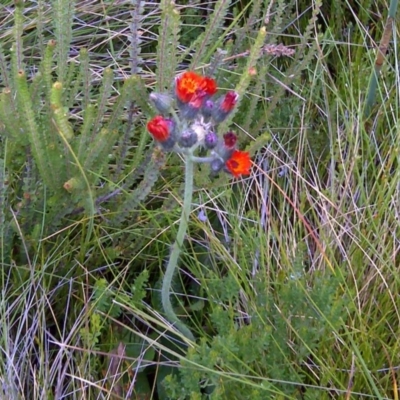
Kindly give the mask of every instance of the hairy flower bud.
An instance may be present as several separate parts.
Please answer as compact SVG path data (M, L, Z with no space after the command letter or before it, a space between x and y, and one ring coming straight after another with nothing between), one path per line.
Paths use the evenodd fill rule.
M173 120L160 116L156 116L150 120L147 124L147 129L153 138L161 145L163 149L167 151L172 150L176 142L176 126Z
M221 171L224 166L225 165L223 161L218 158L215 158L210 164L211 171L214 173L219 173L217 172Z
M237 135L233 132L230 131L223 135L223 140L219 142L219 143L215 150L214 150L220 157L222 159L226 161L231 157L236 148L237 140Z
M169 95L167 94L152 92L149 97L156 110L162 114L165 114L169 112L171 108L173 103L173 98Z
M205 101L201 110L202 115L206 118L210 118L212 115L212 114L214 107L214 103L211 99Z
M237 138L236 134L230 131L223 135L224 144L226 148L231 149L233 149L235 146L237 142Z
M197 121L195 121L190 127L197 135L198 141L202 144L207 133L206 126L205 126Z
M232 112L236 104L239 97L238 93L233 91L229 91L225 96L218 99L213 110L212 115L213 118L216 123L219 123L225 120L228 115Z
M189 130L184 131L180 137L178 141L178 143L181 147L185 148L189 148L195 145L198 141L198 137L197 133L193 130L191 129L187 129Z
M193 107L190 103L182 103L178 100L178 107L180 111L180 115L181 119L192 120L196 118L200 111L200 108Z
M156 141L162 142L166 141L170 137L173 124L173 120L167 119L162 116L157 116L150 120L147 124L147 128L149 132Z
M205 136L204 140L204 144L206 148L210 150L214 148L215 148L218 143L218 136L213 132L208 132Z

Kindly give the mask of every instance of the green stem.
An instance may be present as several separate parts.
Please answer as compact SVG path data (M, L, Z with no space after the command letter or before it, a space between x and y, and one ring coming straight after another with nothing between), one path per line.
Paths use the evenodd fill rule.
M388 17L386 22L382 36L377 53L373 72L372 72L369 83L365 106L364 113L365 117L369 117L375 103L376 94L378 87L378 83L381 70L384 62L386 58L386 55L392 35L396 17L396 13L398 5L398 0L391 0L390 4Z
M191 207L193 190L193 165L192 154L188 154L185 158L185 182L184 199L179 227L176 239L172 249L164 277L162 287L162 303L165 314L169 322L173 324L178 328L180 332L190 340L194 341L195 339L189 328L178 318L173 309L170 298L172 281L176 270L177 264L184 240L187 229L189 216L191 211Z

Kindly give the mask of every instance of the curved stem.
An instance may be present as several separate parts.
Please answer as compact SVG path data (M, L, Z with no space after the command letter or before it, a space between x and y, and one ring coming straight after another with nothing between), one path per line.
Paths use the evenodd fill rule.
M184 199L179 227L176 239L172 247L172 251L168 262L162 285L162 305L168 321L175 325L184 336L193 341L194 341L194 336L188 327L178 318L173 309L170 298L170 293L172 281L176 270L177 264L187 229L189 216L191 211L191 207L193 190L193 164L192 155L190 154L185 157L185 182Z

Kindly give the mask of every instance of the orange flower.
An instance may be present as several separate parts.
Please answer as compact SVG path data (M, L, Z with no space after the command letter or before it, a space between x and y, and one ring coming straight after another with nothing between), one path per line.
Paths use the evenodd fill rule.
M155 140L162 142L166 141L170 136L170 128L172 123L173 122L161 116L156 116L147 123L147 128L148 130Z
M178 99L183 103L189 103L192 107L196 108L200 108L205 98L211 96L216 93L217 89L214 79L207 77L202 77L194 72L188 71L179 76L176 80L176 94Z
M252 164L249 153L237 150L234 150L231 156L226 162L225 164L230 173L234 176L237 177L241 175L249 175Z

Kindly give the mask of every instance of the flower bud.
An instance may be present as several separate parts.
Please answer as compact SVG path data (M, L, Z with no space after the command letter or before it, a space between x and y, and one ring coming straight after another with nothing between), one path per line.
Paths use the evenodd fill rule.
M224 145L225 147L229 149L233 149L235 146L237 142L237 138L236 134L230 131L223 135Z
M178 100L177 104L180 111L180 115L182 119L191 120L195 119L195 118L198 114L200 111L200 107L195 107L190 103L183 103Z
M214 107L214 103L211 99L205 101L201 109L201 111L202 115L206 118L210 118L212 115L212 114Z
M161 146L164 151L169 151L173 149L176 143L176 139L174 136L170 136L166 141L160 143Z
M178 141L178 143L181 147L188 148L192 147L193 146L197 143L198 139L197 133L193 130L191 129L187 129L189 130L184 131L180 137Z
M171 135L171 131L174 125L172 120L164 118L163 116L156 116L150 120L147 124L147 129L154 139L160 142L165 142Z
M197 138L199 142L203 143L205 137L207 133L206 127L202 124L197 121L195 121L190 127L190 129L194 131L197 135Z
M167 94L152 92L149 97L156 110L162 114L168 113L169 112L171 108L173 103L173 98L169 95Z
M218 143L218 136L213 132L208 132L205 136L204 140L204 144L206 148L210 150L214 148L215 148Z
M71 193L78 190L82 189L85 187L85 183L83 179L75 177L73 177L63 184L63 188L69 192Z
M224 166L225 165L223 161L218 158L215 158L210 164L211 171L214 173L219 173L217 172L221 171Z
M216 123L219 123L225 120L227 116L231 113L235 106L239 97L238 93L233 91L229 91L225 96L218 99L215 105L212 115L213 118Z
M217 147L216 147L214 151L219 155L219 157L225 161L229 159L235 150L237 141L237 137L235 133L231 132L227 132L227 133L223 135L223 140L219 142Z

